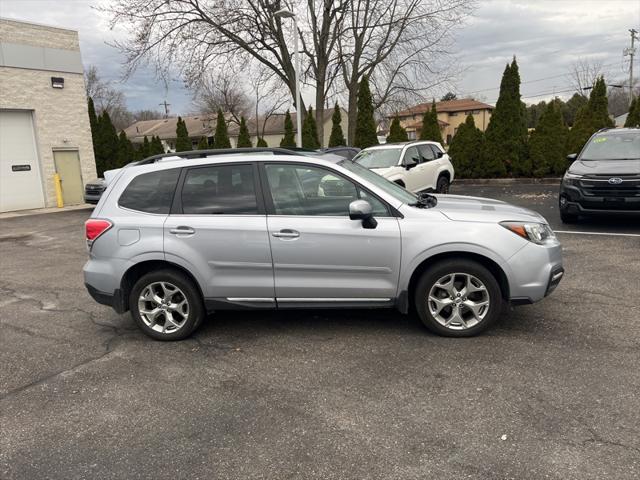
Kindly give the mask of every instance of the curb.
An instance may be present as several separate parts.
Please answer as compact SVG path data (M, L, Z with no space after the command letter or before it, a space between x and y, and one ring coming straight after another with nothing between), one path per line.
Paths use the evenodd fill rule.
M561 183L561 177L547 177L545 178L501 178L487 179L483 178L471 179L454 179L453 184L466 184L489 185L503 185L526 184L551 184L556 185Z
M96 205L86 204L81 204L61 208L55 207L42 208L40 209L24 210L9 212L0 213L0 220L14 218L46 214L55 213L59 213L77 210L89 209L93 209Z

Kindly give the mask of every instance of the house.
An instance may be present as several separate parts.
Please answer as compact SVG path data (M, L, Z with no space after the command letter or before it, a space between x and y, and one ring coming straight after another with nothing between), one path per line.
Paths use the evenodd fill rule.
M0 18L0 212L57 206L54 173L60 175L62 195L65 205L83 203L84 184L97 176L89 121L82 63L77 32L73 30Z
M462 122L465 122L467 116L471 114L474 118L475 124L480 130L485 131L488 125L494 107L485 103L473 99L467 98L465 99L460 99L436 102L436 107L438 122L443 138L448 145ZM427 111L432 109L432 102L426 102L398 112L388 117L390 121L398 115L402 127L406 129L409 139L415 139L419 137L420 130L422 126L422 118L426 110Z
M135 144L142 144L146 135L150 141L152 136L158 136L166 150L171 151L175 150L177 117L164 119L139 121L128 127L124 131L128 138ZM202 137L206 137L212 140L215 132L217 115L213 114L198 115L183 117L194 149ZM272 114L269 118L259 117L257 122L258 130L269 147L278 147L284 134L284 113ZM333 114L333 109L326 109L324 113L324 137L321 142L323 146L328 145L332 123L331 118ZM239 125L234 122L228 121L228 131L231 144L235 149L239 132ZM253 146L257 144L256 125L255 119L249 119L247 123ZM342 110L342 127L345 137L347 132L347 112ZM295 133L296 129L296 112L290 113Z

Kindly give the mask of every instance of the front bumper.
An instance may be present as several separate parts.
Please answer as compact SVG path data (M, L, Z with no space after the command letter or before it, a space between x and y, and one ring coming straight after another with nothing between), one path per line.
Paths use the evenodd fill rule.
M564 276L564 270L562 262L562 248L559 242L554 242L553 244L547 245L528 244L509 259L508 263L511 272L509 276L510 300L511 304L528 304L536 302L551 294L558 285Z
M562 211L568 214L588 216L593 215L628 215L633 216L640 215L640 196L633 193L623 194L612 189L609 193L605 192L594 194L592 190L586 189L573 185L568 185L563 182L560 187L559 200L559 206Z

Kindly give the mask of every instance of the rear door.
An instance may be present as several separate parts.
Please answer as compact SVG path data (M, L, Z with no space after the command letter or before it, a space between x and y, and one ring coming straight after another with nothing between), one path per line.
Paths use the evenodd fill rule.
M373 304L389 305L396 296L400 262L400 234L398 222L384 203L351 180L328 168L305 164L287 163L270 163L263 166L262 179L269 214L267 218L273 258L276 296L279 307ZM374 229L364 229L361 221L349 220L348 204L357 199L365 199L371 203L378 226Z
M189 270L197 272L203 287L205 298L216 308L221 308L225 303L245 304L258 307L275 307L273 271L265 211L259 190L257 168L253 163L234 163L184 168L170 214L164 224L164 249L167 260L186 266Z

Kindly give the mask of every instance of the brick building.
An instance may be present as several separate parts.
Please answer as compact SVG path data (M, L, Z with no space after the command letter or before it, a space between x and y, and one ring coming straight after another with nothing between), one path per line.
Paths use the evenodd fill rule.
M60 173L65 204L83 203L83 187L86 182L97 177L87 107L82 63L77 31L0 18L0 211L8 211L55 206L56 199L53 174Z

